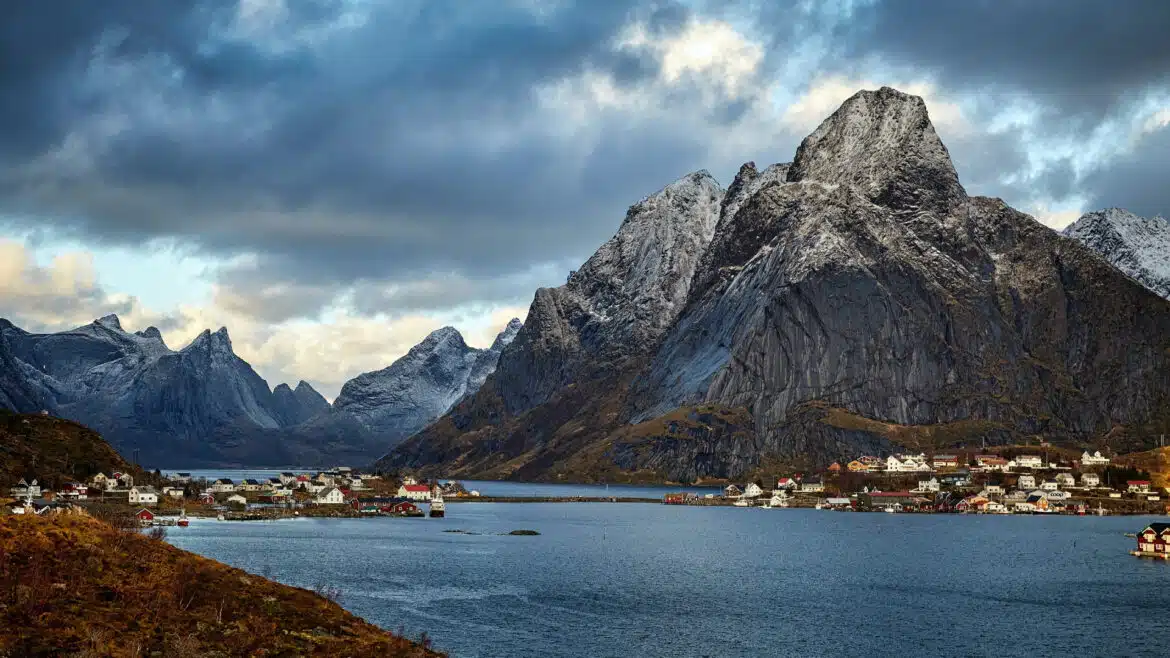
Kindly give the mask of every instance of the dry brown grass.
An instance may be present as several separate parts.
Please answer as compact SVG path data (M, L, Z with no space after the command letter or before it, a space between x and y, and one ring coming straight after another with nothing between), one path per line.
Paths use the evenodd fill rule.
M319 656L379 656L422 657L442 655L371 625L318 594L302 589L282 585L176 548L158 540L90 518L11 516L0 519L0 656Z

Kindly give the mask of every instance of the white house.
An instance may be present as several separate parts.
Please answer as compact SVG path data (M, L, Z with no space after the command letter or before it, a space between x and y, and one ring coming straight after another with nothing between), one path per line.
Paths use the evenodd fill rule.
M787 477L778 478L776 489L787 490L793 490L797 488L798 484L795 479Z
M312 494L317 494L323 491L329 487L325 485L313 482L310 482L303 488Z
M1081 486L1085 488L1094 488L1100 486L1100 478L1098 474L1094 473L1083 473L1081 476Z
M763 492L761 487L754 483L750 483L746 486L742 498L756 498L762 496Z
M1025 490L1031 490L1036 488L1036 484L1035 477L1031 475L1021 475L1017 482L1017 488Z
M1046 492L1050 492L1059 490L1059 486L1057 482L1049 480L1050 481L1045 481L1040 484L1039 489Z
M403 481L403 485L408 486L418 484L417 480L411 476L406 476Z
M42 494L42 489L35 478L31 482L27 482L22 478L17 485L12 487L10 490L11 495L16 498L39 498Z
M1101 455L1100 451L1096 451L1091 456L1086 450L1081 457L1081 462L1082 466L1099 466L1111 464L1111 459Z
M117 485L128 489L134 486L133 477L127 473L115 473L114 476Z
M1059 473L1054 478L1057 485L1061 487L1072 487L1076 486L1076 481L1074 476L1069 473Z
M109 479L104 473L99 473L92 478L91 482L96 489L103 490L110 488Z
M225 478L221 478L214 481L209 490L214 493L233 493L235 490L235 484L232 479Z
M801 491L808 493L820 493L824 491L824 484L822 480L818 478L806 478L801 483Z
M180 487L175 487L163 487L162 493L166 496L173 498L184 498L184 489Z
M286 486L296 481L297 477L294 473L290 472L281 472L278 477L281 483Z
M340 490L335 487L329 487L318 494L314 501L318 504L344 504L345 500L343 495Z
M397 490L397 496L401 498L405 498L410 500L425 501L431 500L432 494L430 487L424 484L404 484ZM736 488L735 496L737 497L743 493ZM735 485L730 485L727 489L731 489Z
M255 479L244 479L240 484L236 486L236 491L253 492L259 491L261 489L261 485L259 481Z
M158 493L153 487L145 486L137 486L129 488L128 503L131 505L147 507L148 506L157 505L158 501Z
M990 501L983 506L984 512L990 513L1001 514L1009 512L1004 504L994 501Z
M986 497L995 496L1001 496L1005 494L1004 489L1001 485L995 484L988 484L983 491L981 495Z
M1017 466L1021 468L1042 468L1043 466L1042 458L1037 455L1020 455L1015 460Z
M242 494L234 493L226 498L226 503L231 504L247 505L247 500Z
M939 481L935 478L931 478L928 480L919 480L917 491L920 492L925 492L936 493L940 491L940 486Z
M369 488L364 482L361 475L355 475L350 478L349 485L350 490L364 490Z
M1149 493L1151 484L1150 481L1138 480L1127 481L1127 490L1132 493Z
M191 473L187 472L180 472L172 476L171 480L177 483L184 484L191 482Z

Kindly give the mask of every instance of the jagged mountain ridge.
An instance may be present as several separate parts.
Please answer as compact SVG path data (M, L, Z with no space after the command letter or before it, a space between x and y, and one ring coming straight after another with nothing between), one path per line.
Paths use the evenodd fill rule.
M270 391L267 383L234 351L226 328L205 331L178 352L167 347L156 327L133 333L124 330L117 316L111 315L74 329L50 334L28 333L6 320L0 320L0 407L28 413L43 411L86 424L105 434L120 451L132 455L137 450L142 463L159 466L236 465L279 465L328 462L365 462L385 446L383 434L345 414L333 415L329 403L305 381L294 389L283 383ZM458 398L478 387L494 367L499 353L519 328L516 320L498 337L491 349L468 351L468 365L458 389L426 422L441 414ZM370 407L369 413L387 412Z
M523 325L519 319L512 319L488 349L479 349L468 346L459 331L452 327L444 327L434 331L392 364L381 370L364 373L348 381L342 388L328 413L312 420L314 427L338 422L339 417L349 418L371 435L383 441L382 446L413 434L449 410L455 403L476 391L496 368L501 353L516 337Z
M1166 412L1170 380L1170 307L1085 249L995 199L968 197L920 99L885 88L855 95L802 142L793 162L760 172L746 164L723 197L714 236L691 257L696 264L684 306L657 340L620 365L610 362L532 397L531 381L549 382L546 344L573 345L564 323L541 321L556 300L538 290L526 331L501 357L501 367L476 396L387 455L379 465L461 477L693 480L704 477L738 477L776 461L811 465L896 444L975 441L1000 442L1040 434L1057 441L1144 444L1150 430L1170 425Z
M1111 208L1085 214L1063 231L1063 235L1076 240L1093 250L1123 272L1160 296L1170 299L1170 221L1162 217L1144 218L1119 208Z

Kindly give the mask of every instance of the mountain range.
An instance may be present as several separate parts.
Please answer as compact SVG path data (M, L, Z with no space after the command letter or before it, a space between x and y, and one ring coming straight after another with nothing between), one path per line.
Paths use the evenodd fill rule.
M347 383L332 406L304 380L294 388L282 383L273 389L235 352L226 328L204 332L178 352L168 347L156 327L133 333L124 330L117 316L109 315L82 327L58 333L38 334L24 331L6 320L0 320L0 407L26 413L43 412L81 422L103 433L122 454L137 455L142 465L163 466L312 464L338 461L364 463L442 414L462 396L474 391L494 368L499 354L517 332L519 321L511 323L488 350L470 348L454 328L440 328L387 369L362 375ZM378 397L378 391L392 391L391 397ZM392 404L391 412L379 407Z
M156 327L128 333L114 315L62 333L31 334L0 318L0 407L26 412L44 411L84 423L103 433L118 450L151 466L276 465L376 462L381 469L475 478L680 481L744 477L775 467L814 467L859 454L1033 441L1140 451L1170 426L1170 224L1113 208L1086 214L1060 234L995 199L967 194L921 98L886 88L856 93L802 142L792 161L761 168L746 162L726 189L705 170L686 175L630 207L615 234L559 287L536 290L525 324L513 319L488 349L471 348L454 328L437 329L393 364L349 380L331 405L306 382L272 388L233 350L227 330L206 331L181 350L170 349Z
M1074 227L1066 238L997 199L968 195L921 98L886 88L856 93L802 142L792 161L760 169L747 162L725 190L704 170L685 176L631 207L616 234L559 288L537 290L525 324L482 387L434 423L390 451L377 465L456 477L532 479L692 481L746 476L774 466L811 467L863 453L1035 440L1140 450L1170 426L1170 302L1155 294L1157 280L1113 267L1116 260ZM1121 231L1124 247L1140 261L1150 255L1134 231ZM1124 224L1107 210L1102 227Z

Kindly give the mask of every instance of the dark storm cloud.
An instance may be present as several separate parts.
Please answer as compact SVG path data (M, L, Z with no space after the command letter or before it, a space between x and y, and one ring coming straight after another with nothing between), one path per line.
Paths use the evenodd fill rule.
M1145 217L1160 216L1170 218L1170 133L1170 127L1164 127L1143 140L1135 150L1086 177L1085 185L1091 198L1090 208L1121 207Z
M667 38L684 30L696 12L752 26L768 47L760 82L781 69L805 38L825 37L832 55L818 66L821 74L862 71L871 61L887 62L918 74L933 73L946 91L1028 97L1051 115L1053 128L1088 132L1108 113L1167 80L1169 43L1157 31L1170 21L1170 3L1127 3L1128 11L1088 2L932 3L895 0L860 5L848 21L835 5L786 2L587 0L508 5L447 0L371 3L324 0L289 2L277 24L240 24L235 1L58 0L6 3L0 13L0 212L88 240L125 244L172 238L215 255L258 252L256 268L224 272L225 299L269 322L313 312L357 284L359 310L462 303L480 296L511 302L537 283L558 284L560 275L534 281L540 263L566 263L586 256L619 225L625 207L691 169L706 168L725 176L740 163L712 160L713 145L762 103L763 83L716 102L704 98L702 80L687 78L669 89L655 83L662 64L651 50L616 47L619 36L636 19L652 38ZM1013 131L945 136L967 185L993 195L1005 173L1027 168L1024 135ZM580 127L571 107L542 106L540 93L588 72L600 72L623 92L649 95L657 115L593 107ZM1002 194L1074 192L1072 170L1058 166L1030 177ZM788 143L769 142L760 149L787 160L801 135ZM434 272L454 273L435 284Z
M380 5L355 28L313 39L350 8L345 2L291 3L299 12L274 32L235 39L231 3L149 3L146 15L138 2L78 4L65 27L52 23L61 8L27 3L8 22L7 61L37 60L47 63L10 81L8 132L28 137L18 150L0 143L7 169L0 178L9 211L37 218L49 214L90 238L121 243L179 236L214 252L259 250L282 275L340 281L363 276L396 276L436 267L489 275L586 251L613 229L624 206L664 182L663 169L680 176L672 157L683 151L701 153L701 143L683 144L661 154L655 167L634 169L612 161L604 181L576 181L567 171L580 165L576 142L550 139L543 124L558 117L534 115L535 89L590 70L607 74L630 89L657 74L657 60L639 51L615 49L615 38L634 18L662 36L682 28L690 11L679 4L596 1L560 4L546 13L456 0ZM615 140L632 150L672 141L663 126L616 126L617 134L602 131L596 150L607 151ZM66 152L64 166L19 166L60 146L80 130L83 153ZM36 36L54 35L52 48L41 38L18 38L16 24L37 25ZM101 117L123 118L125 128L103 135ZM48 105L53 119L26 131ZM92 155L95 167L70 168ZM44 93L25 97L18 92L34 87Z
M1170 82L1170 41L1165 37L1170 20L1170 3L1159 0L1131 0L1121 3L1086 0L974 0L966 2L923 2L916 0L886 0L858 5L851 22L837 27L840 49L851 59L878 54L892 62L936 73L942 85L951 89L1007 87L1024 93L1066 115L1087 113L1098 119L1144 91Z

